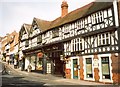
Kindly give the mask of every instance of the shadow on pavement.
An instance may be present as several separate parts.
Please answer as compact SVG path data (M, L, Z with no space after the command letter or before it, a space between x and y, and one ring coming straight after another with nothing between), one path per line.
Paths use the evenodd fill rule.
M7 76L3 76L2 79L2 87L44 87L44 84L46 83L40 82L36 82L32 81L24 80L24 77L17 77Z

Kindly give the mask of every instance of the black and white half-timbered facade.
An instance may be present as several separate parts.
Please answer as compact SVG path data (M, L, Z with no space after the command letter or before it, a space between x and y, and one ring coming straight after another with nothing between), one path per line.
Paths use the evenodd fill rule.
M23 24L21 27L20 31L19 32L19 47L18 45L19 49L18 51L19 53L19 68L21 68L21 70L24 70L25 66L25 59L27 63L28 62L25 57L23 51L24 50L28 49L29 45L29 39L28 41L29 37L29 31L31 27L31 25L29 24Z
M119 76L120 76L119 69L119 55L120 43L119 39L120 34L119 27L119 9L120 3L116 1L118 0L114 0L110 2L93 2L87 5L77 9L69 13L67 13L67 11L68 5L66 1L63 1L61 6L62 12L65 14L60 17L52 21L48 21L42 20L35 18L33 20L32 26L29 33L29 45L28 49L23 50L23 53L28 57L29 61L29 62L35 70L41 70L46 73L61 74L66 76L66 78L88 80L100 82L120 83L118 75ZM65 6L67 8L62 8Z
M80 79L96 81L105 82L115 82L115 78L120 74L118 73L119 69L118 67L117 69L114 67L119 66L119 65L114 62L117 60L118 60L119 46L118 42L119 38L118 36L119 32L118 32L119 27L118 10L118 5L116 1L115 0L112 2L95 2L88 5L79 9L78 8L79 12L81 9L81 15L83 10L90 9L86 12L82 14L84 15L80 18L70 23L64 24L62 28L63 36L64 39L68 38L69 40L65 42L64 43L64 53L66 61L66 77L74 79Z

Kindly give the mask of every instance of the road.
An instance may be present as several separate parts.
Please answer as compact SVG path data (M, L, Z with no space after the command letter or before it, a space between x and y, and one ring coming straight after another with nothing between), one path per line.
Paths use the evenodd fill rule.
M13 71L8 67L6 67L6 72L3 72L1 76L2 78L2 87L44 87L44 85L45 83L38 81L33 81L33 78L31 77L26 76L28 75L23 75L19 73L17 73L14 71ZM2 68L4 71L4 66L2 63Z
M0 74L3 70L5 71L1 74L3 75L0 75L2 78L2 83L0 79L0 81L2 85L2 87L57 87L55 86L60 87L67 87L65 86L70 87L86 87L87 84L87 87L101 87L102 84L102 86L106 84L91 82L80 80L72 80L59 77L56 77L52 75L48 75L47 73L47 75L32 73L31 71L30 73L23 71L19 71L12 68L8 65L4 64L1 64L1 62L0 62L0 66L2 65L2 67L0 69ZM4 66L6 66L6 69L4 70ZM104 86L106 87L110 87L110 85L108 86Z
M51 75L45 75L39 74L39 76L35 74L30 74L26 72L22 73L16 72L16 71L11 69L8 65L5 65L0 63L2 66L1 70L0 71L3 71L2 76L1 74L2 79L2 83L1 81L2 87L55 87L57 86L62 87L66 86L65 87L68 85L72 87L74 84L69 82L66 82L65 79L64 79L60 77L54 77ZM5 67L7 68L4 68Z

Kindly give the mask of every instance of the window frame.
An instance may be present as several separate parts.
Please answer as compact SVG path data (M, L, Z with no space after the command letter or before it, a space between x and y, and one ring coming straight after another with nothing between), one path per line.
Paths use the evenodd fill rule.
M37 37L37 44L40 43L42 43L42 36L40 35L38 36Z
M56 28L52 30L52 38L60 37L59 36L59 29Z
M98 35L98 46L106 45L110 45L110 32L105 33L99 34ZM108 35L107 36L107 34L108 34Z
M25 43L25 47L29 47L29 40L26 40Z

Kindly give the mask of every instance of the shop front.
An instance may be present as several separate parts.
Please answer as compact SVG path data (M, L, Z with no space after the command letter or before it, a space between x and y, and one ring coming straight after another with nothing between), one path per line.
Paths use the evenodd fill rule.
M65 58L66 64L66 71L65 69L66 73L66 78L77 79L81 78L80 77L80 67L79 58L80 57L77 56L73 57Z
M38 54L40 50L35 51L34 49L34 51L24 52L25 60L25 70L27 70L30 65L31 67L31 71L36 72L41 72L42 74L43 70L43 67L42 69L43 65L43 58L38 56Z
M59 75L64 75L64 68L63 70L64 66L64 61L61 61L60 59L60 55L64 54L61 52L63 52L62 49L63 51L62 47L63 49L61 42L60 44L50 45L43 48L46 55L49 60L48 62L47 60L47 72L50 72L50 70L52 74Z

